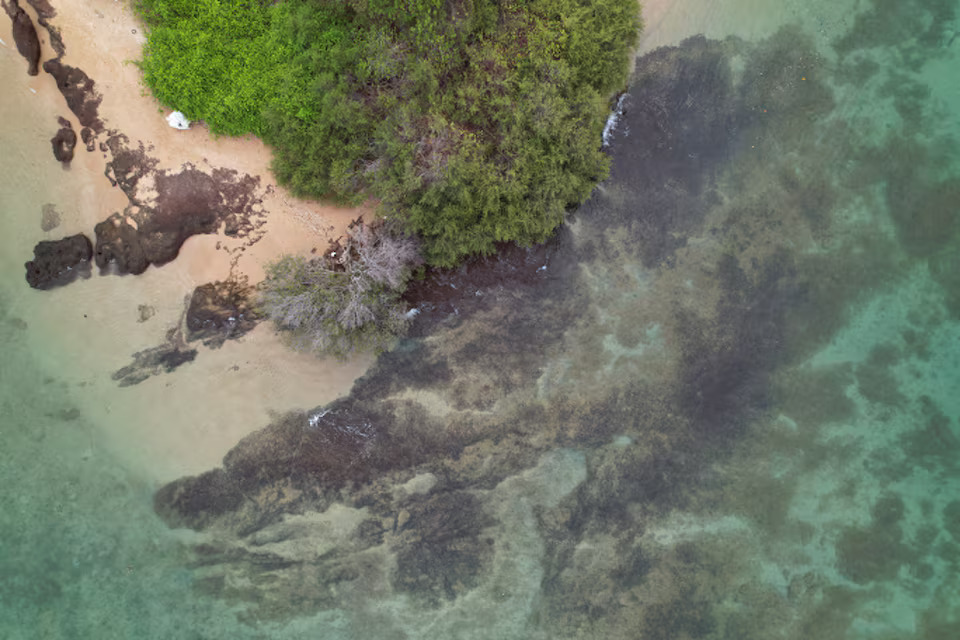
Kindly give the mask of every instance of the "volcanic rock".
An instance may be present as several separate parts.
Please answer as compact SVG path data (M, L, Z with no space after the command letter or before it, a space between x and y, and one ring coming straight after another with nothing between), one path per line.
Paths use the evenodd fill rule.
M43 65L44 70L55 78L58 88L64 97L68 106L76 116L83 127L90 127L95 133L103 130L104 126L98 115L98 109L103 97L97 94L94 81L81 69L62 64L58 59L45 61Z
M27 281L31 287L38 289L48 289L69 283L79 275L89 275L89 261L92 255L92 246L90 240L82 233L55 241L41 241L34 247L34 260L25 263Z
M4 0L3 7L13 23L13 36L19 52L28 62L28 74L32 76L38 75L38 71L41 48L37 32L30 17L19 5L17 0L12 0L8 3Z
M51 140L54 155L57 160L63 163L68 163L73 159L74 151L77 141L77 136L71 127L66 126L61 128Z
M201 340L205 346L215 348L221 346L226 340L239 337L256 327L258 317L250 302L252 288L244 282L229 280L200 285L194 291L186 314L187 342Z
M130 273L136 275L145 271L149 264L141 244L138 229L129 223L126 218L118 214L114 215L95 226L96 246L95 260L98 267L102 270L113 264L120 274Z

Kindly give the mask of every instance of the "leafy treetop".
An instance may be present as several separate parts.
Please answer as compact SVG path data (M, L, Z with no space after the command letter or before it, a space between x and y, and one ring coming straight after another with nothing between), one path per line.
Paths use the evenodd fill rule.
M510 241L526 244L543 241L562 220L567 209L582 202L609 168L599 143L611 93L626 83L629 54L640 28L637 0L342 0L138 0L138 9L149 27L142 66L146 83L160 101L208 124L214 133L259 135L274 148L273 168L278 180L299 195L353 202L372 195L382 201L382 213L423 238L426 258L435 265L451 265L466 255L491 252L495 242Z

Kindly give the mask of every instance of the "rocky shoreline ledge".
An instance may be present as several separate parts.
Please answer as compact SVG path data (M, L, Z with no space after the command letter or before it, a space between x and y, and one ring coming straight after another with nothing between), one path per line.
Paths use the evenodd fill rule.
M184 241L195 234L219 234L242 241L230 263L235 266L240 253L262 238L266 215L262 199L273 187L261 188L260 178L225 168L202 169L185 162L178 171L159 169L159 162L141 142L134 146L123 132L109 128L99 112L102 99L96 81L83 70L62 62L67 50L58 29L51 22L57 13L46 0L27 0L38 16L38 25L45 30L56 57L42 62L42 41L28 13L14 0L4 0L3 7L12 21L18 51L27 59L29 75L38 75L40 67L54 78L66 105L82 126L79 137L87 152L103 154L105 179L125 194L128 204L123 211L115 211L94 226L91 237L82 232L56 240L41 240L33 247L34 258L24 264L29 287L47 291L93 275L93 264L101 275L140 275L151 265L161 266L177 258ZM179 345L198 341L211 348L250 332L259 318L250 306L251 286L231 268L230 278L198 286L187 297L182 326L172 328L165 344L134 354L134 363L114 374L122 386L139 382L156 372L169 371L194 358L196 351ZM50 141L55 159L67 167L73 159L78 136L68 118L58 117L59 129ZM52 209L44 212L44 232L59 225L59 214Z

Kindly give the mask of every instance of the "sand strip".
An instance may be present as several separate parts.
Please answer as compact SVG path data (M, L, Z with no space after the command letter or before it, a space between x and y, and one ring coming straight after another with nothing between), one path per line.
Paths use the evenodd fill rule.
M195 361L131 387L119 388L109 375L130 362L132 353L163 343L166 332L180 320L185 297L198 285L228 277L231 267L254 282L262 278L262 264L282 253L325 249L330 238L341 234L350 220L369 210L332 207L296 199L274 184L268 169L270 152L258 139L211 138L203 126L180 132L166 125L166 112L141 87L139 70L130 61L139 57L144 31L124 3L106 0L56 2L53 20L67 48L62 62L86 71L103 97L98 112L107 129L125 133L133 147L142 142L161 170L176 172L187 162L206 172L223 167L260 178L266 222L262 239L253 244L212 234L187 239L177 260L136 277L98 276L51 291L31 291L23 280L23 266L36 242L82 232L92 237L94 225L127 206L127 197L103 175L110 153L88 152L80 143L69 167L55 161L49 144L60 116L71 121L76 132L82 128L48 73L28 77L25 60L16 52L9 19L0 20L0 77L6 94L0 104L4 153L0 163L0 205L5 215L0 262L4 293L18 316L28 323L28 345L52 376L50 392L68 394L91 426L89 458L99 451L116 455L151 481L160 482L212 468L241 437L266 425L275 412L312 407L343 395L372 360L367 356L344 364L290 352L267 325L215 351L202 347ZM56 57L48 33L37 24L43 46L42 62ZM41 228L43 210L55 210L60 223L45 233ZM37 13L24 2L20 3L36 23ZM151 315L145 322L139 307L149 307Z

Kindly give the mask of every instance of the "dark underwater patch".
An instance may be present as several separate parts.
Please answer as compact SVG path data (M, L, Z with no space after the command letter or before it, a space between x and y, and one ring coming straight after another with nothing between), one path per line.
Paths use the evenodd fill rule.
M465 491L439 494L407 506L403 526L398 526L397 539L392 545L397 554L397 572L394 578L395 586L432 604L452 599L476 586L478 576L493 551L493 539L482 536L483 529L494 523L493 519L485 515L479 500Z
M949 46L948 30L956 15L957 8L954 0L873 0L871 8L857 15L852 28L833 43L834 49L843 56L858 50L880 47L892 47L902 49L908 66L915 70L923 62L924 54L917 50L921 48L935 49Z
M903 514L903 502L897 497L884 497L874 505L872 525L866 528L851 527L844 530L837 542L838 566L840 573L857 584L865 584L880 580L890 580L896 578L901 566L913 560L913 555L904 541L902 529L899 524Z
M536 513L545 550L537 623L557 638L614 627L635 638L772 637L778 616L794 616L807 637L840 637L858 599L842 588L830 589L814 571L794 578L787 598L768 585L747 584L737 574L743 551L707 539L653 549L641 545L646 525L675 512L712 516L723 506L753 530L811 538L812 526L791 517L792 478L754 475L733 483L718 470L732 455L804 449L801 471L840 463L853 449L816 442L820 427L850 419L857 407L845 394L849 386L901 402L885 385L902 352L880 349L861 367L842 365L812 370L803 365L845 326L853 309L896 280L899 255L895 243L873 228L835 225L832 213L851 204L848 189L875 190L926 151L904 149L905 160L876 157L868 167L833 171L837 158L879 156L848 128L827 121L835 105L829 72L807 35L786 28L761 44L693 38L638 60L635 88L622 126L631 136L613 141L611 179L576 213L576 225L537 248L504 247L500 256L471 260L458 270L431 270L405 294L420 313L407 340L379 360L344 399L307 413L291 413L244 440L226 457L223 472L170 485L157 494L157 510L170 524L212 528L242 540L291 513L321 511L334 502L370 511L363 553L395 553L397 569L377 586L413 595L427 612L474 589L485 589L499 533L478 494L535 465L543 452L565 446L585 452L588 478L556 508ZM841 571L862 585L895 574L903 566L926 572L903 533L904 505L886 497L875 506L872 525L838 532ZM344 570L341 586L361 580L356 548L332 550L325 561ZM434 492L398 499L397 487L418 473L436 477ZM931 450L928 439L946 436L932 408L928 429L905 444ZM909 175L902 193L921 196L922 167ZM329 593L287 611L339 606ZM848 73L851 82L865 82L877 71L868 64ZM242 555L221 559L241 575L252 570ZM779 432L758 435L782 414ZM733 499L730 488L763 492ZM208 503L219 492L225 497L226 510ZM633 377L624 361L637 363L644 375ZM941 241L905 238L910 247ZM734 603L752 614L725 612Z
M707 209L701 197L710 186L713 172L718 163L730 157L732 146L738 138L738 124L734 114L736 101L727 54L731 46L695 36L678 47L663 47L638 60L633 83L635 88L622 124L639 143L619 146L613 155L610 182L627 189L636 208L629 220L633 235L640 239L644 266L655 266L670 256L699 225ZM598 205L588 200L578 215L592 219L603 213ZM622 216L626 211L615 209L615 215Z

